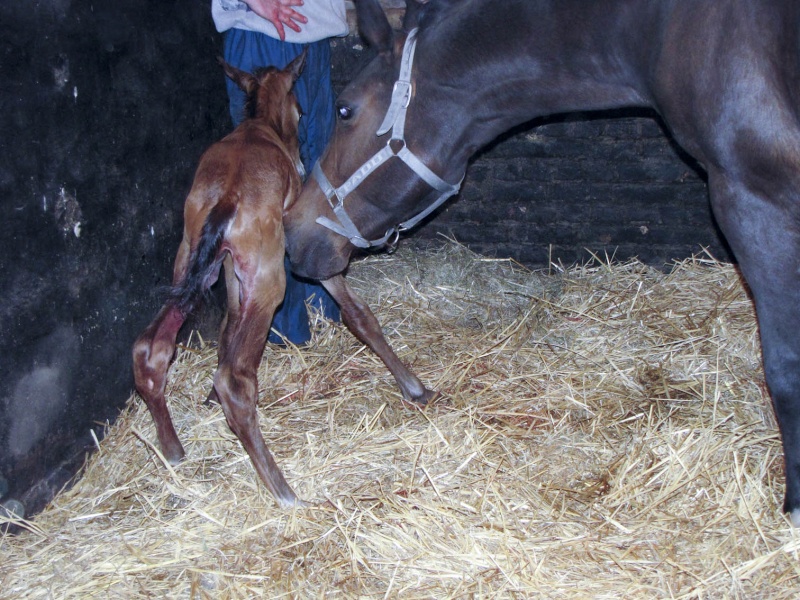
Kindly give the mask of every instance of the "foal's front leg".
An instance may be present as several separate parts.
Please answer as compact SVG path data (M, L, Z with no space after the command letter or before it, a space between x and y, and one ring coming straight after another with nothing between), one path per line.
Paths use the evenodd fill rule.
M346 281L344 276L340 274L321 282L339 305L341 310L343 321L350 331L362 342L378 355L395 378L405 399L424 406L438 394L434 391L427 389L421 382L404 364L393 351L385 339L379 323L367 304L359 297L355 293Z

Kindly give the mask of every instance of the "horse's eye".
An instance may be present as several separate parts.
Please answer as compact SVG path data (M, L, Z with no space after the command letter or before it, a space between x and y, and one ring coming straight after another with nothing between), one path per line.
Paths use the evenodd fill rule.
M344 105L339 105L337 109L338 116L340 120L346 120L350 119L352 115L352 111L351 107Z

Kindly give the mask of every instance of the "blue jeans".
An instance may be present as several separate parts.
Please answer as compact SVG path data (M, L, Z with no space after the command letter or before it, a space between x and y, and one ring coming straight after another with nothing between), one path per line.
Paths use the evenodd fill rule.
M308 52L304 69L293 89L303 113L299 124L300 156L308 174L326 146L332 132L335 120L334 98L330 74L330 47L328 39L307 45L282 42L264 34L231 28L224 36L224 58L229 64L251 73L258 67L273 65L282 69L307 46ZM298 279L291 272L288 259L284 259L286 278L286 291L283 303L274 314L272 327L293 344L307 343L311 337L306 306L307 301L322 311L326 318L340 322L339 308L327 292L320 284ZM235 127L243 120L245 95L230 79L225 78L230 104L230 112ZM276 344L283 340L271 331L269 341Z

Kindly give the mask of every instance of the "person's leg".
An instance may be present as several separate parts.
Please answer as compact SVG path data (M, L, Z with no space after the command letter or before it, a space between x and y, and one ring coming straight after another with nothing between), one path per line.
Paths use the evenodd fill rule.
M226 62L233 66L248 72L252 73L255 68L262 65L258 46L257 33L235 29L231 29L224 34L223 57ZM238 126L244 118L244 112L245 94L229 77L224 77L229 100L229 111L234 127Z
M300 123L301 158L307 173L310 174L312 168L323 152L332 134L335 122L335 100L331 82L331 54L328 39L316 43L307 45L308 51L304 70L295 85L294 90L303 114ZM288 62L302 50L302 45L291 49L291 53L284 58Z
M328 40L309 44L305 69L295 85L295 93L303 115L300 120L299 135L301 157L307 174L322 153L332 132L334 121L334 100L330 75L330 48ZM283 303L274 315L272 326L280 335L270 332L269 341L273 343L282 343L281 335L294 344L305 344L311 337L306 306L307 301L327 318L337 322L341 320L339 308L328 293L320 284L298 279L291 272L288 260L284 260L287 274L286 293ZM224 46L224 58L229 64L246 71L251 72L258 67L272 65L282 69L303 50L304 45L281 42L263 34L233 29L226 32ZM243 118L244 94L234 83L225 78L230 101L230 110L234 125L238 125Z

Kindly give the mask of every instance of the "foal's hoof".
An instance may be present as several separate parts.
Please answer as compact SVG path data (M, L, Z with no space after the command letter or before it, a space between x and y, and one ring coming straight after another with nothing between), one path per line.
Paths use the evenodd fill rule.
M185 453L182 446L179 451L165 452L163 453L164 457L170 466L174 467L179 465L185 457Z
M321 510L327 512L334 512L338 511L337 507L329 500L327 499L325 500L316 502L304 501L303 503L303 507L315 510Z
M429 403L434 401L439 396L439 392L425 388L422 394L418 396L404 399L407 403L416 408L421 409L425 408Z
M220 404L216 389L212 387L206 399L203 404L207 407L211 407L215 404Z
M296 496L292 497L275 498L281 509L289 509L302 508L313 507L314 504L303 500Z
M164 460L171 466L177 466L182 461L185 456L185 451L180 441L177 439L159 443L161 455L162 455Z

